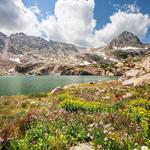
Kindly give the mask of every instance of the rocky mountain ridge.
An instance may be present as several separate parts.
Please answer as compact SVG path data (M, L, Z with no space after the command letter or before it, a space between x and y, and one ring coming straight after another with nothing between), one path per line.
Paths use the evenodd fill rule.
M39 75L46 74L65 74L65 70L71 67L86 66L94 64L109 64L116 63L125 59L129 57L137 56L141 56L148 52L149 52L150 46L146 44L141 43L138 37L129 32L125 31L112 40L109 44L104 47L93 49L89 49L78 47L74 45L52 41L47 41L39 37L28 36L23 33L19 33L13 34L8 37L2 33L0 33L0 73L2 75L9 74L7 75L13 74L11 75L18 74L35 74ZM94 74L93 72L88 74Z

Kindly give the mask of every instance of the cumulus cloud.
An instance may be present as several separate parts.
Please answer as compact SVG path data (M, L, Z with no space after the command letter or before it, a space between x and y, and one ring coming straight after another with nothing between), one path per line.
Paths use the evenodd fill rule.
M40 37L40 23L38 20L36 15L40 13L39 9L35 6L30 8L25 7L22 1L23 0L0 0L0 31L8 35L12 33L21 32L23 32L29 35L39 35Z
M149 15L145 14L143 14L140 12L140 8L136 6L135 2L134 4L125 5L121 6L119 5L115 5L116 11L111 17L110 15L110 23L108 23L101 29L95 31L95 42L97 46L100 45L104 45L111 41L112 37L113 38L124 31L128 31L133 33L142 39L146 34L150 25L150 19Z
M144 15L141 13L128 13L120 11L119 11L111 16L110 15L110 20L111 22L105 25L102 29L96 30L95 35L96 45L103 45L109 42L113 38L117 35L124 31L128 31L133 33L139 37L143 38L147 32L148 29L150 25L150 19L148 15Z
M70 43L85 47L97 47L102 46L110 42L112 38L124 31L129 31L142 38L145 36L150 25L150 16L146 14L141 13L139 8L137 7L135 3L122 6L118 5L115 5L116 11L109 17L110 19L109 23L105 24L102 28L96 29L96 21L94 17L95 0L56 0L54 14L49 16L41 21L38 20L38 15L41 15L40 9L36 6L32 6L28 8L23 4L22 0L0 0L0 31L6 33L4 34L9 34L17 32L23 32L29 35L42 36L46 38L47 37L52 40Z
M144 37L150 25L150 17L147 15L141 13L139 7L137 7L135 3L127 5L122 6L118 5L115 6L116 10L117 11L108 18L110 18L110 22L106 24L103 28L98 29L95 29L96 24L96 20L94 18L94 7L95 5L94 0L57 0L56 4L55 5L55 10L54 15L50 16L45 20L42 23L43 28L45 28L50 39L76 44L82 46L91 47L95 47L102 46L110 42L112 38L124 31L129 31L140 37Z
M96 24L96 20L94 18L94 7L95 5L94 0L58 0L55 5L55 9L54 14L53 16L50 16L45 20L42 22L43 29L44 27L47 31L50 39L57 40L65 42L73 43L78 45L85 46L90 46L94 39L93 38L93 28L94 30Z

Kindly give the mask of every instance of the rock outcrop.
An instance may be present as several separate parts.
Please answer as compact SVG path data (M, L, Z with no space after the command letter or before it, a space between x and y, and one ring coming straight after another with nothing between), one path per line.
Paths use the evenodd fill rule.
M122 82L123 80L122 84L125 85L131 85L133 84L135 86L139 86L143 84L150 84L150 56L147 56L143 58L140 62L136 63L135 67L125 73L120 79Z
M113 41L109 44L112 48L115 47L121 48L128 47L133 47L140 48L144 48L145 46L139 39L137 36L130 32L126 31L125 31L122 33L112 40Z
M52 74L61 74L66 75L70 74L85 75L121 75L129 69L127 67L123 69L119 67L115 68L112 70L108 70L100 68L93 67L89 68L88 65L95 64L112 64L120 62L129 57L138 56L143 56L146 54L150 53L149 44L143 44L138 38L138 37L129 32L125 31L112 40L109 44L104 47L93 49L87 49L83 48L70 44L62 43L54 41L48 41L41 38L40 37L28 36L23 33L18 33L7 36L0 32L0 60L4 65L6 61L9 67L5 67L1 65L0 71L0 75L8 74L6 75L15 74L26 74L24 75L33 74L39 75ZM81 70L80 71L81 66L88 66Z

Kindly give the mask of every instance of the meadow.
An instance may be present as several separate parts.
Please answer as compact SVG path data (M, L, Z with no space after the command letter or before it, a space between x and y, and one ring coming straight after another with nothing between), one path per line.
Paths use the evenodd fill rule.
M89 149L106 150L148 150L148 146L150 149L150 85L145 85L137 87L131 86L124 86L118 81L106 81L108 82L86 83L69 86L60 91L52 93L42 93L34 95L24 96L23 95L17 96L6 96L0 97L0 149L17 150L63 150L72 149L76 146L82 143L88 145Z

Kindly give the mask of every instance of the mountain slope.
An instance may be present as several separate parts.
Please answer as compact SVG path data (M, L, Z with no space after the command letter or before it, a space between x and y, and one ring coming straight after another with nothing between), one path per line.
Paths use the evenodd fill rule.
M141 56L145 54L145 53L149 53L149 44L143 44L136 36L129 32L125 31L112 40L109 44L104 47L93 49L87 49L75 46L75 45L57 42L55 41L48 41L41 38L40 37L28 36L23 33L19 33L13 34L8 37L2 33L0 33L0 58L1 64L0 73L1 75L8 74L14 74L18 73L25 74L61 74L62 71L68 67L76 67L82 65L98 64L111 63L115 63L129 57L136 56Z
M99 54L97 55L102 55L106 60L119 61L123 59L125 59L129 57L137 56L141 56L145 54L146 52L150 50L150 48L147 44L143 44L139 39L138 37L131 33L126 31L125 31L119 35L115 38L107 45L101 48L92 49L93 52Z

